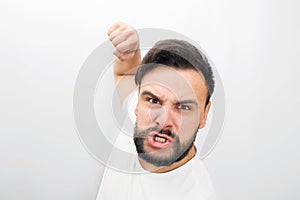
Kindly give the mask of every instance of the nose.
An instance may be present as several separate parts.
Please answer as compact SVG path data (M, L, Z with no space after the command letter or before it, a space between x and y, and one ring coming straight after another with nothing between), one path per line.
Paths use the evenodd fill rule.
M156 125L165 130L171 130L175 124L175 114L171 105L166 105L159 108L153 108L151 111L150 115L151 119Z

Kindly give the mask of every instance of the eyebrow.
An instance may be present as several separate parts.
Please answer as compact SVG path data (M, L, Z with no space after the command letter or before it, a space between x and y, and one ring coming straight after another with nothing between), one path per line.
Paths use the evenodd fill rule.
M161 99L160 98L149 91L144 91L140 94L143 96L149 95L150 96L153 98L157 99Z
M199 106L198 105L197 101L193 100L181 100L183 101L179 101L175 104L183 105L184 104L194 104L195 106ZM160 98L151 92L149 91L143 91L141 94L141 96L145 96L147 95L152 97L153 98L160 100Z
M195 104L193 105L198 106L198 103L196 101L192 100L181 100L183 101L180 101L177 103L181 105L186 104Z

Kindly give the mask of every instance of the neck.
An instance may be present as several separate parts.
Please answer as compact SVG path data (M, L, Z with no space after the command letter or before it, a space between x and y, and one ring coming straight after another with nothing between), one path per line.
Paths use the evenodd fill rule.
M179 167L180 167L186 163L194 157L196 153L196 148L194 145L189 151L188 153L183 159L168 166L162 166L158 167L149 163L144 160L140 158L138 158L141 165L144 169L150 172L155 173L163 173L171 171Z

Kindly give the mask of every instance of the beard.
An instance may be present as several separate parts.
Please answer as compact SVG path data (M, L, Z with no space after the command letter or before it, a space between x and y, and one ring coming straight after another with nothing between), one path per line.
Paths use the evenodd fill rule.
M178 134L175 134L168 130L164 130L157 127L151 127L144 130L140 130L137 126L137 122L134 131L134 141L137 152L139 157L149 163L154 165L158 167L164 166L168 166L172 164L181 160L187 156L190 150L193 146L196 138L197 129L191 138L184 142L181 142ZM167 135L173 139L171 145L163 149L155 150L157 151L148 152L145 148L145 143L148 139L148 135L152 132L156 132Z

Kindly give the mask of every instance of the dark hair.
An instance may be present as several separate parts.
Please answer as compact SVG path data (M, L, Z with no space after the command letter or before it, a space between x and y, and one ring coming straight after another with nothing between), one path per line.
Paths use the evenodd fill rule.
M196 70L204 76L205 81L208 91L206 102L206 106L214 90L214 85L215 83L213 74L212 69L205 55L198 49L187 41L180 40L174 39L169 39L167 40L162 40L156 43L149 51L142 60L141 64L138 68L135 77L135 81L136 85L140 86L143 77L150 71L154 69L159 65L165 65L177 69L192 69Z

